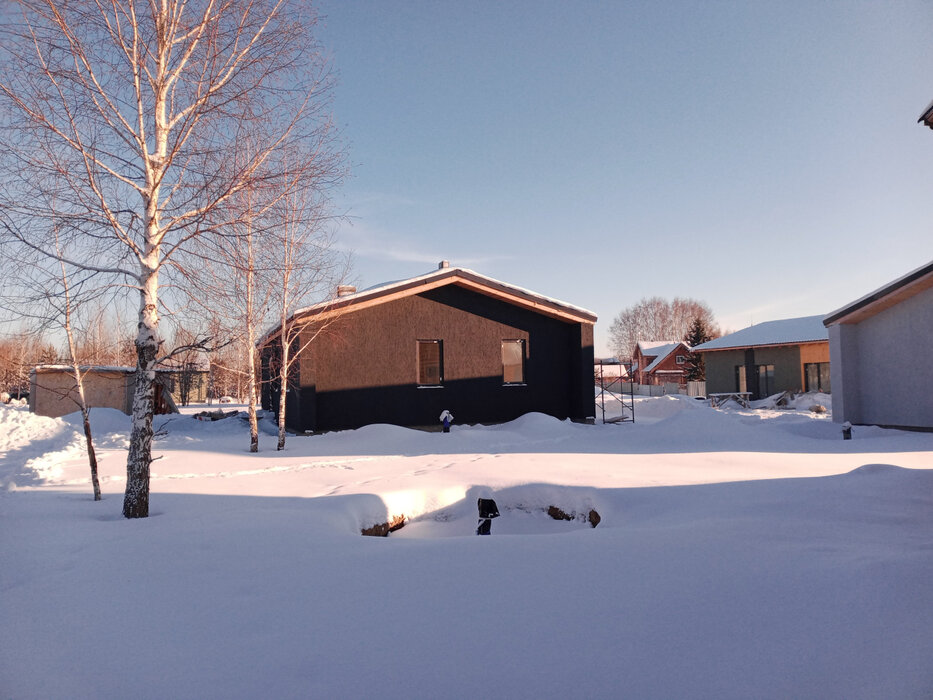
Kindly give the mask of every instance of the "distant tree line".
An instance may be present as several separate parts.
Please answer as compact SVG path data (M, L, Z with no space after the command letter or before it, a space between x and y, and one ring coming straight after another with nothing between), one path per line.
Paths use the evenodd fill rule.
M720 329L709 306L704 302L689 298L674 298L671 302L659 297L642 298L632 306L625 308L616 316L609 329L610 346L616 356L623 360L631 360L638 341L676 341L683 340L692 346L700 343L691 341L702 337L708 339L719 337Z

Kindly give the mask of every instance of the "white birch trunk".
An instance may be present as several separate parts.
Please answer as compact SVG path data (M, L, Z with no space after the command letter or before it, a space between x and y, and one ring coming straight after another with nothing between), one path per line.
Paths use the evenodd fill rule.
M288 386L288 373L290 361L289 354L290 343L287 341L286 326L283 320L281 339L281 360L279 381L280 385L279 400L278 423L278 435L277 450L281 451L285 448L286 434L285 424L286 420L286 393Z
M151 451L153 429L155 368L160 345L158 305L158 281L161 258L160 244L163 234L160 223L160 190L168 149L168 131L166 120L166 94L164 53L157 58L159 76L154 97L154 152L145 158L146 179L145 212L145 247L139 271L140 306L135 344L137 360L132 408L132 425L127 463L127 476L123 512L126 518L148 518L149 506Z
M79 405L82 416L83 427L90 470L93 492L95 501L101 501L101 494L98 476L98 468L89 417L89 410L84 389L83 378L78 359L78 353L72 325L72 307L71 292L64 262L60 260L59 263L61 274L65 305L64 310L64 326ZM58 241L56 234L56 247L59 252Z
M159 344L157 301L157 270L150 269L148 277L142 284L138 329L136 340L137 361L132 408L132 425L127 463L127 480L124 500L123 513L126 518L136 518L149 517L149 489L154 399L155 368Z

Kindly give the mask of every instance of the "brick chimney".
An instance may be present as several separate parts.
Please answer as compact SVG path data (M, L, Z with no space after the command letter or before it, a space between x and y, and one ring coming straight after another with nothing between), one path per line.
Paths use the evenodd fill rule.
M357 291L356 287L352 285L338 285L337 290L337 298L344 297L350 295L355 294Z
M438 265L438 269L445 269L450 267L450 264L448 260L441 260Z

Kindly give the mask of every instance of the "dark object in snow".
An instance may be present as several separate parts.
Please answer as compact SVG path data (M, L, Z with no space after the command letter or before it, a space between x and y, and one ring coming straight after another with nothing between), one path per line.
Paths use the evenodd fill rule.
M547 510L547 514L553 519L558 520L571 521L574 519L573 515L569 514L565 512L561 509L555 506L549 506Z
M595 509L590 509L584 518L582 514L578 516L575 512L568 513L555 506L549 506L546 511L549 516L555 520L572 521L576 519L585 520L594 528L600 523L601 517Z
M494 500L480 498L478 501L478 506L479 518L483 519L494 518L500 515Z
M477 530L477 535L487 535L491 534L491 519L500 516L495 500L479 498L478 503L479 524Z
M400 529L406 524L405 515L393 517L390 521L374 525L368 528L361 529L362 536L386 537L391 533Z
M843 424L842 428L843 440L850 440L852 437L852 425L848 421Z
M227 411L219 410L217 411L206 411L198 413L193 416L196 420L207 421L218 421L235 415L240 412L236 410Z

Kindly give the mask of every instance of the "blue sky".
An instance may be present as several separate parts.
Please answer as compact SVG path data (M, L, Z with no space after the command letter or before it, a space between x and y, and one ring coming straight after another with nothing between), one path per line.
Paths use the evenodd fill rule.
M646 296L688 296L708 302L722 325L731 330L774 319L828 313L933 258L933 132L915 123L933 96L933 2L393 2L324 0L317 5L324 19L318 34L338 73L334 107L353 173L336 200L351 220L339 228L340 245L354 251L356 283L365 286L428 272L440 259L596 311L596 352L606 355L608 326L619 311Z

